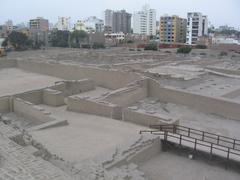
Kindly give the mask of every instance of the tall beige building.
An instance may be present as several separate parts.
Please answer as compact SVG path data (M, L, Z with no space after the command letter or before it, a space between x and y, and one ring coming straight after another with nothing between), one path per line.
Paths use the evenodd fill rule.
M41 17L37 17L36 19L31 19L29 24L30 28L30 30L36 30L45 32L49 31L49 24L48 20Z
M34 43L35 44L44 43L44 45L47 45L48 43L48 36L49 28L49 24L48 20L40 17L35 18L37 19L31 19L29 23L30 29L30 36Z

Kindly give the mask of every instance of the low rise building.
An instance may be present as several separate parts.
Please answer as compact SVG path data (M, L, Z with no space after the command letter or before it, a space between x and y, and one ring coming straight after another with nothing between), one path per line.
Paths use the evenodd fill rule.
M110 26L104 26L104 33L107 34L111 34L112 32L112 27Z
M234 38L223 36L216 36L212 38L212 44L231 44L240 45L240 41Z
M123 33L112 33L110 34L105 34L106 39L110 39L118 41L122 41L125 40L125 34Z

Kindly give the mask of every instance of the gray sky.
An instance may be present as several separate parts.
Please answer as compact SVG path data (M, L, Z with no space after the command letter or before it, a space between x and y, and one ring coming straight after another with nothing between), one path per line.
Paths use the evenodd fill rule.
M0 0L0 24L3 24L6 20L11 19L15 24L23 22L28 22L32 18L39 17L43 17L49 19L53 23L57 23L57 16L62 16L71 17L73 23L79 19L83 19L89 16L96 16L102 18L105 9L125 9L131 13L140 10L145 3L149 3L151 7L157 10L157 20L162 15L167 14L171 15L175 14L182 17L186 17L186 13L192 11L202 12L208 16L211 23L216 26L228 24L237 28L240 28L240 0Z

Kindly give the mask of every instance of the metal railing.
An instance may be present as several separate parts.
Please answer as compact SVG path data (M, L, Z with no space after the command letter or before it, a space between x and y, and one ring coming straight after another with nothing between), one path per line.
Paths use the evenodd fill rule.
M150 126L151 130L148 130L140 131L140 134L145 133L151 133L151 134L163 136L163 139L167 141L171 138L176 139L176 142L180 145L181 145L185 142L187 142L193 145L193 149L197 151L199 146L207 148L209 148L210 152L209 152L211 156L214 154L214 150L218 150L218 151L226 153L226 159L229 160L231 155L233 155L238 156L238 160L240 160L240 140L207 132L204 131L178 125L152 125ZM236 160L236 158L232 158L230 159Z

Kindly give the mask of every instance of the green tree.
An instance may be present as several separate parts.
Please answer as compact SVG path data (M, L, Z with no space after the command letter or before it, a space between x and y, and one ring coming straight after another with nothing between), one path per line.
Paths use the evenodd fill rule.
M39 49L43 46L45 46L45 42L40 40L41 41L37 41L34 43L33 44L32 48L35 49Z
M14 31L10 33L8 37L9 41L13 46L14 48L18 50L26 48L26 46L28 38L25 34L20 32Z
M28 39L26 43L27 47L33 48L33 45L34 43L32 39Z
M183 47L180 47L177 51L177 53L185 54L189 54L192 50L192 48L187 46Z
M144 50L150 50L157 51L158 49L157 44L155 43L148 43L150 44L146 44L144 48Z
M86 43L88 39L88 34L84 31L82 30L78 31L80 30L76 30L72 32L70 36L71 45L74 47L81 47L81 45L82 43Z
M8 45L8 38L7 38L2 42L2 45L5 49Z
M58 31L53 31L51 35L51 40L53 48L54 47L68 47L69 45L69 38L70 32L68 31L62 31L56 30Z

